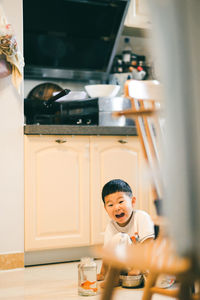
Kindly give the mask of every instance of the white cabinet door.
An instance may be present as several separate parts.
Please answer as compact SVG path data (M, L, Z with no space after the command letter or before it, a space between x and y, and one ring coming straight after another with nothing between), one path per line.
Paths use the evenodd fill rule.
M152 21L151 21L149 12L147 0L131 0L130 3L126 18L125 19L124 25L130 27L141 28L146 29L150 29L151 27Z
M56 136L25 136L25 251L36 250L79 246L88 245L90 242L89 200L89 137L76 137L66 136L62 137Z
M138 137L103 137L91 137L90 150L91 156L90 160L91 166L90 178L91 210L91 243L94 244L102 243L106 224L108 219L106 215L101 197L101 191L104 184L112 179L122 179L129 183L136 198L136 208L143 209L150 213L152 204L149 181L145 180L144 173L145 163L140 143Z

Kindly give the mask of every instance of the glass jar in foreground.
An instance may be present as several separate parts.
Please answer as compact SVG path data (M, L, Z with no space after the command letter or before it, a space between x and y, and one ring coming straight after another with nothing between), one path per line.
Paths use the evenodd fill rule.
M94 258L87 257L83 257L78 265L78 294L82 296L92 296L97 294L97 266L93 259Z

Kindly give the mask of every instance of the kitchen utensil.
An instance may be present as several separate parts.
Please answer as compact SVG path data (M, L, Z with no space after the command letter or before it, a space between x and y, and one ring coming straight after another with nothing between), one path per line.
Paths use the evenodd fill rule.
M122 282L122 287L128 287L126 288L136 287L140 286L143 282L143 275L141 274L139 275L130 275L132 276L126 275L120 275L120 279Z
M104 112L108 112L119 111L132 108L131 107L131 103L129 99L124 97L111 97L113 98L105 97L100 97L99 100L99 111Z
M120 87L120 91L119 89L118 95L123 95L124 93L124 86L125 82L129 79L127 78L131 78L132 74L131 72L128 72L124 73L114 73L110 74L109 79L109 83L113 85L119 85Z
M29 93L27 97L28 99L32 99L47 100L54 95L55 92L60 92L64 89L57 84L49 82L45 82L47 83L42 83L38 85L35 86Z
M84 91L71 91L69 94L62 97L55 101L58 102L63 102L70 101L83 100L87 98L88 98L87 93ZM58 92L54 92L53 95L59 94L58 93Z
M88 98L88 99L72 101L61 102L55 103L59 105L59 110L57 113L57 118L56 123L58 124L79 125L98 125L98 98Z
M119 91L120 90L120 86L119 85L103 84L98 84L96 85L86 85L85 88L87 92L90 97L115 97Z
M36 100L25 99L25 108L26 124L57 124L80 125L98 125L99 120L98 109L98 98L88 98L88 99L72 101L58 102L52 101L46 110L46 106L41 105L41 101L46 103L49 101L34 99ZM60 92L58 95L63 96Z
M55 102L58 99L63 96L68 94L71 91L68 89L64 89L56 95L47 100L42 100L38 98L32 99L28 98L24 99L24 113L26 117L26 123L29 124L33 124L34 122L34 118L36 114L43 115L53 115L60 110L60 104Z
M144 79L146 75L146 71L142 70L137 70L136 68L132 68L132 78L136 80L143 80Z
M168 288L170 287L174 284L176 279L175 276L171 275L162 274L160 275L159 276L156 281L156 287L166 289L164 288Z
M102 126L130 126L135 125L134 120L126 118L123 116L116 118L112 115L113 111L119 111L132 108L131 107L131 103L129 99L128 98L120 97L111 97L113 98L105 97L100 97L98 103L99 101L99 125Z

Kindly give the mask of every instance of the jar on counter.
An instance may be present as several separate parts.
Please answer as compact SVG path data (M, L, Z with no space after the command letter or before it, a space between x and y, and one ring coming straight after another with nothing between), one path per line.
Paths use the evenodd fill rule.
M92 296L97 294L97 266L93 258L87 257L83 257L78 265L78 294L82 296Z

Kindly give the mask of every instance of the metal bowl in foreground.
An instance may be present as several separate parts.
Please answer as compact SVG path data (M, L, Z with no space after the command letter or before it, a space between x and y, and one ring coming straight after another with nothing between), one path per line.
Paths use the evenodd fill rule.
M137 287L141 285L143 281L143 276L142 274L140 275L130 275L132 276L124 275L120 275L120 279L122 283L122 287Z

